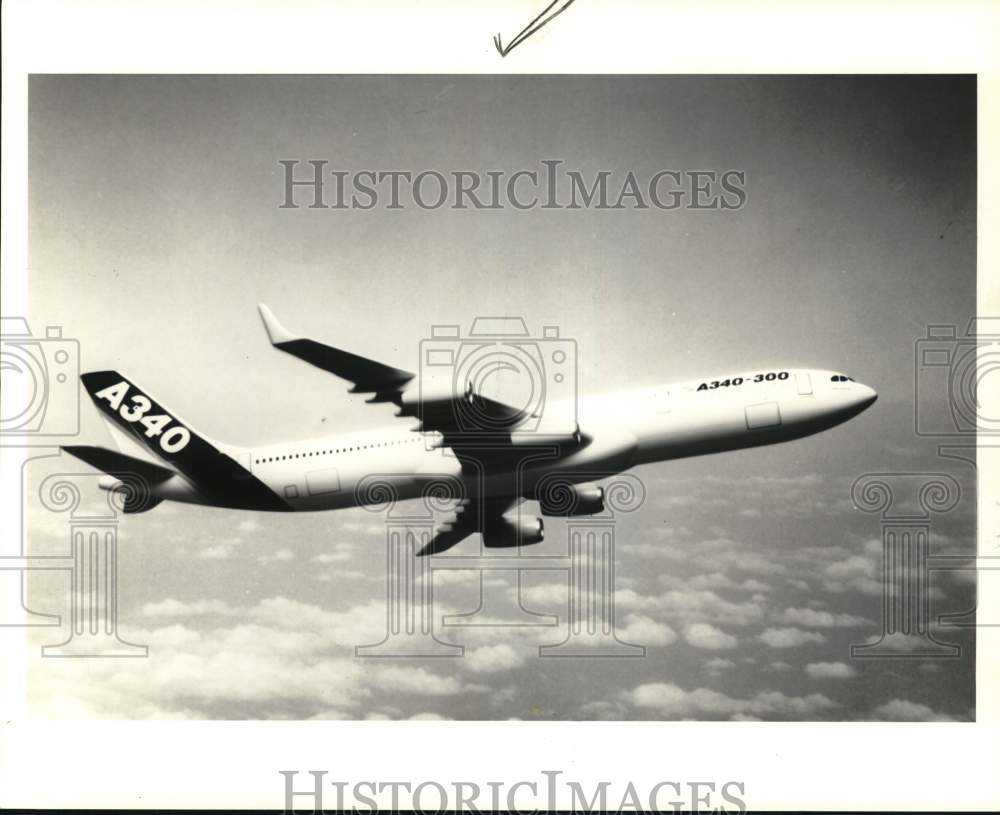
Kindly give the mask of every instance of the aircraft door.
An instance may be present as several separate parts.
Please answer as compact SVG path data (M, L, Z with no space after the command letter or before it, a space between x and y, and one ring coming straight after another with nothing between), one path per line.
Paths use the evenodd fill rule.
M779 407L777 402L767 402L745 406L745 414L747 429L752 430L781 426L781 419Z
M339 472L335 467L325 469L312 471L306 474L306 482L309 495L321 495L339 492L341 488Z

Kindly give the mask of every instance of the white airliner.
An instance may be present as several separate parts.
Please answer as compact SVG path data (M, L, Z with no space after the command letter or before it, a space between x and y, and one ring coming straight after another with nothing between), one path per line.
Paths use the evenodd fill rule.
M453 518L438 531L420 554L441 553L473 533L482 533L485 546L524 546L543 540L543 518L524 518L511 510L525 500L538 500L542 516L588 515L604 511L604 490L594 482L642 464L783 442L823 431L854 417L876 401L876 391L837 371L772 367L641 389L575 399L575 392L547 402L544 384L570 381L572 371L547 370L576 364L565 352L539 342L512 343L507 333L490 341L488 331L471 350L487 353L485 364L462 367L448 351L437 350L441 373L416 375L288 332L263 304L259 309L272 345L352 383L351 392L371 395L366 401L393 403L398 415L412 419L374 430L243 448L209 440L154 401L145 391L115 371L89 372L80 378L107 422L118 451L92 446L70 446L63 449L108 474L101 487L123 493L125 512L142 512L165 500L232 508L274 511L306 511L345 508L385 501L385 484L399 500L421 497L446 485L459 500ZM484 380L531 362L537 368L526 399L504 400L485 393Z

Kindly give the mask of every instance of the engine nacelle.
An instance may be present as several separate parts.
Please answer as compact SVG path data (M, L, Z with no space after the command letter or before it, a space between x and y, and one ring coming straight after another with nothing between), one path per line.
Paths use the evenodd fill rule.
M540 543L544 538L544 524L542 518L525 518L517 519L504 516L501 523L488 529L483 536L485 546L492 548L505 548L530 545Z
M596 484L588 483L575 485L559 479L539 484L537 497L543 515L554 517L567 517L596 514L604 511L604 489Z

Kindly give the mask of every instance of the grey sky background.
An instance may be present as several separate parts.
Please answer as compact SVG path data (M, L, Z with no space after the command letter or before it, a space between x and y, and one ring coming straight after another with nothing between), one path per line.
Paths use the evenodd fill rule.
M553 323L578 342L582 394L781 364L842 370L880 391L877 406L844 426L792 444L642 468L648 504L619 525L620 627L648 647L647 659L632 660L540 660L534 646L561 636L504 630L468 635L466 659L371 665L353 658L353 645L381 638L384 548L382 520L364 510L285 517L166 505L122 522L122 634L152 646L144 665L37 665L35 691L40 715L229 717L684 718L968 718L974 715L973 638L949 629L945 639L967 645L960 660L922 665L850 660L848 646L878 633L879 520L850 506L850 483L865 471L951 471L966 488L960 508L935 522L935 546L956 551L974 548L974 481L971 469L937 459L935 442L913 435L914 344L931 322L964 325L975 311L975 81L967 77L434 77L39 77L30 84L30 304L32 325L57 324L81 342L82 370L116 367L207 436L245 445L391 422L391 410L364 405L337 380L270 348L255 309L263 300L295 331L415 371L419 344L434 323L469 323L477 314L522 314L534 331ZM280 159L325 159L342 170L534 170L542 159L559 159L588 177L599 170L647 178L660 169L745 170L748 203L741 211L620 211L284 210ZM31 516L32 546L58 552L66 537L41 510ZM969 582L943 577L935 585L942 611L971 606ZM558 613L562 600L553 578L532 577L533 608ZM452 611L474 607L474 590L457 578L438 593ZM90 404L83 407L85 443L110 443ZM58 605L65 588L50 576L36 581L38 596ZM944 411L947 394L922 392L922 409ZM545 548L559 546L563 524L551 519Z

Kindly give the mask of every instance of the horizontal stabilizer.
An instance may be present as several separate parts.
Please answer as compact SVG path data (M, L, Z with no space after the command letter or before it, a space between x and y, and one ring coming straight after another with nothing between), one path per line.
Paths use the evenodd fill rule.
M72 445L61 448L93 467L106 473L112 477L107 485L102 484L102 489L108 489L120 493L123 497L122 510L128 515L147 511L162 502L163 498L153 494L154 488L177 475L174 470L98 446Z
M151 486L162 483L176 474L173 470L114 451L96 446L73 445L61 447L63 450L90 465L106 473L120 477L125 474L133 474L142 478Z

